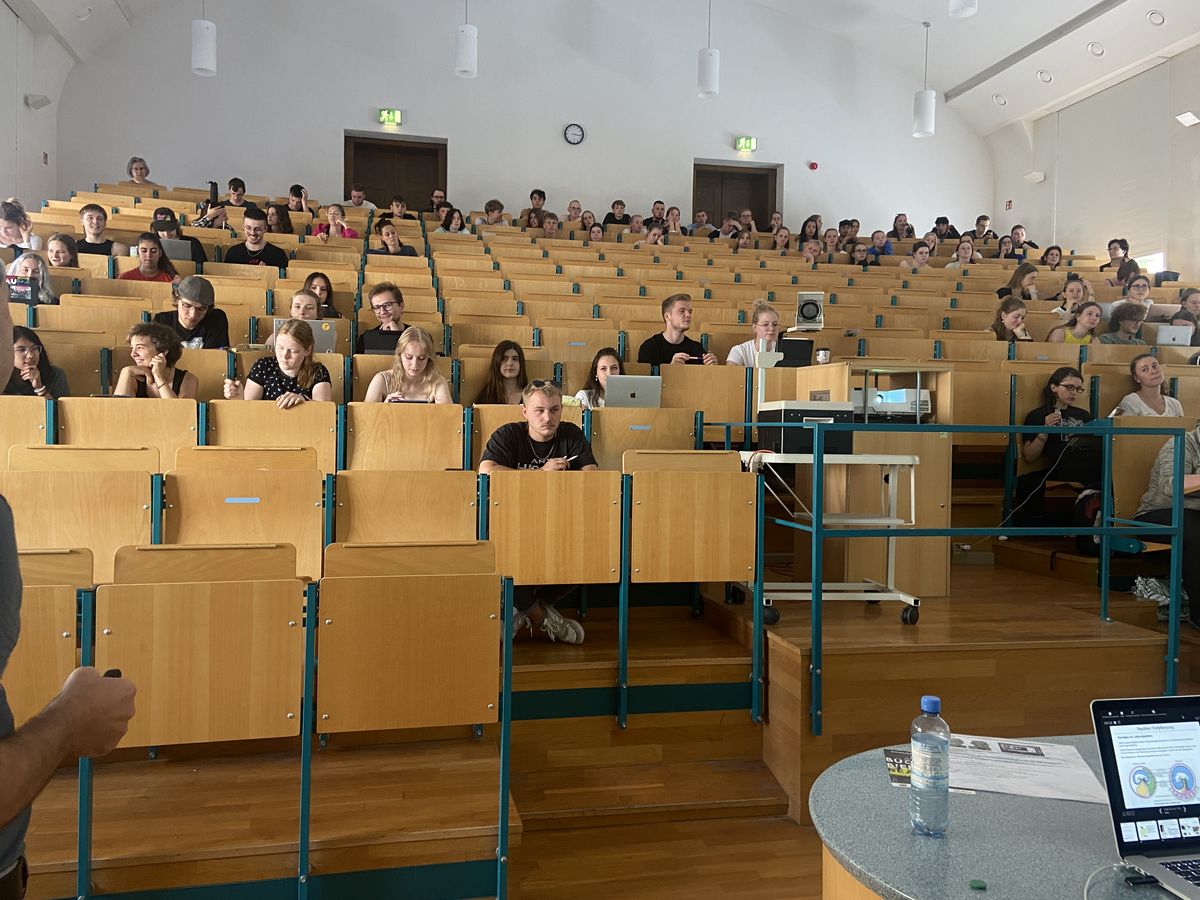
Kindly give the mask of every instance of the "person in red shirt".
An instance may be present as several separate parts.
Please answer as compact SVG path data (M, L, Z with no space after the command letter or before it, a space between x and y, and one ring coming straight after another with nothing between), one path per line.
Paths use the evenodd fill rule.
M180 277L171 261L166 255L158 235L151 232L144 232L138 236L137 247L139 266L121 275L120 280L148 281L178 283Z

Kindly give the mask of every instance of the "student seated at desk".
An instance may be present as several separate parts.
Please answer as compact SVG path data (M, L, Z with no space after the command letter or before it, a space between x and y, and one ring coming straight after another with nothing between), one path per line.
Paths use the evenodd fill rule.
M591 471L598 467L582 430L574 424L561 422L562 408L562 391L553 381L534 380L522 392L521 411L525 421L505 424L493 433L483 453L479 467L480 475L507 469L540 470L544 472ZM580 645L584 639L584 628L577 622L564 618L544 596L562 594L565 588L545 585L540 587L522 586L514 590L514 627L516 635L535 636L535 630L548 640Z
M1090 344L1095 337L1095 331L1101 320L1101 308L1099 304L1091 301L1085 301L1077 306L1073 316L1067 323L1055 327L1046 337L1046 342L1080 345Z
M1182 417L1184 413L1181 402L1165 393L1166 377L1156 357L1148 353L1143 353L1135 357L1130 364L1130 374L1136 389L1123 397L1120 403L1120 410L1124 415Z
M584 409L599 409L605 406L605 387L609 374L625 375L624 368L615 348L605 347L598 351L593 360L583 389L576 393L575 398Z
M1146 316L1146 310L1139 304L1125 303L1112 309L1108 326L1111 330L1099 336L1098 343L1107 344L1132 345L1145 345L1145 341L1136 336ZM1073 284L1078 282L1068 282L1068 288Z
M516 404L522 402L523 391L529 383L524 353L520 345L516 341L505 340L496 345L491 358L486 382L474 401L474 405L487 404Z
M765 341L767 352L776 350L779 327L779 316L776 310L766 301L757 301L753 309L752 318L752 339L731 347L725 364L754 367L760 341Z
M368 293L368 302L379 324L373 328L365 330L358 335L355 347L355 354L371 354L394 353L395 346L406 327L402 320L404 309L404 300L402 292L398 286L391 282L381 282L372 286Z
M49 278L48 266L41 256L32 252L24 252L8 265L6 275L24 277L28 278L37 285L37 303L51 305L58 304L59 300L54 291Z
M1078 482L1089 488L1100 482L1101 457L1095 440L1058 434L1028 432L1020 435L1022 459L1027 463L1044 462L1043 467L1019 476L1016 489L1018 508L1025 507L1025 521L1042 513L1045 482L1050 479ZM1084 390L1083 377L1077 368L1064 366L1052 373L1044 389L1045 403L1029 412L1022 423L1027 426L1078 427L1093 421L1093 416L1087 411L1072 404Z
M274 400L280 409L289 409L310 400L332 401L332 387L329 373L324 365L313 360L314 340L311 328L306 321L290 320L281 326L276 339L274 355L258 359L248 373L245 386L238 380L225 379L224 394L227 399Z
M198 382L196 375L175 367L182 355L183 347L176 332L167 326L151 322L137 324L127 333L133 365L124 367L120 372L114 394L118 396L161 399L187 398L193 399L197 396Z
M1191 625L1200 628L1200 550L1200 427L1186 432L1183 441L1184 456L1183 469L1183 517L1182 580L1189 599L1189 612ZM1168 437L1159 452L1151 470L1147 488L1140 501L1135 518L1140 521L1158 524L1170 524L1173 513L1172 507L1176 486L1173 482L1175 438ZM1158 541L1166 538L1151 538Z
M1025 302L1018 298L1009 295L1001 301L997 309L994 322L988 330L994 334L997 340L1011 343L1017 341L1033 341L1024 325L1027 309Z
M311 321L318 321L322 320L320 301L316 294L309 290L301 289L293 295L290 302L289 317L296 320ZM273 350L275 341L274 330L262 341L264 348ZM258 320L265 325L272 320L265 317Z
M701 363L714 366L718 361L714 354L705 351L700 343L685 336L692 323L692 304L690 295L681 293L668 296L662 303L661 311L665 326L664 331L645 340L639 348L638 362L654 365L693 363Z
M50 399L68 396L70 392L65 372L61 368L51 365L41 340L33 330L20 326L13 326L13 370L3 393L4 395L33 396Z
M411 325L401 335L395 349L395 358L392 370L378 372L370 382L365 398L366 402L391 402L420 401L432 403L453 403L451 392L446 380L437 369L432 337L424 329Z

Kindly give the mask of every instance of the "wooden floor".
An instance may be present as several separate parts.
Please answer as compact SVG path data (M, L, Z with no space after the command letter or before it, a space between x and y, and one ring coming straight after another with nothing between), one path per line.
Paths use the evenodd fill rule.
M820 841L814 830L777 817L769 819L696 821L613 828L576 829L568 832L528 834L513 859L509 882L518 887L520 900L611 900L625 897L640 900L698 900L703 897L730 900L821 900Z
M520 898L819 898L821 849L812 828L802 826L806 793L823 768L852 753L904 739L920 693L941 693L952 728L1014 737L1085 729L1087 700L1103 693L1161 691L1164 636L1150 605L1114 594L1111 622L1100 620L1095 589L1001 566L954 566L950 597L927 601L917 626L900 625L898 604L829 603L826 607L822 736L812 736L809 720L809 611L806 603L781 603L782 621L768 631L767 724L753 724L746 710L634 715L623 730L609 716L513 722L511 889ZM139 761L100 765L96 789L96 881L102 889L191 883L286 874L295 869L298 787L294 752L231 759ZM384 747L331 746L314 755L313 863L321 872L490 857L495 847L496 791L494 728L482 742L460 737ZM750 607L725 605L722 598L709 600L699 620L685 606L631 611L631 681L635 683L729 683L749 674ZM526 642L515 651L516 690L609 686L615 681L616 625L611 609L592 609L584 646ZM29 849L35 868L33 898L72 895L75 830L74 775L64 770L38 802ZM1184 642L1200 656L1200 630Z

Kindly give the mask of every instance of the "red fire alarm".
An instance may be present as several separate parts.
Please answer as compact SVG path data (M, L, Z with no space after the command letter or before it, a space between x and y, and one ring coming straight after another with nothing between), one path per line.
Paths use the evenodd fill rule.
M808 168L812 171L818 170L819 164L815 161L810 161L808 164Z

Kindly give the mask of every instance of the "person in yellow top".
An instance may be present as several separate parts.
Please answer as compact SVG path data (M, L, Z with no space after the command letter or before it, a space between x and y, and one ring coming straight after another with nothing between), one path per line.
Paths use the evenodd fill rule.
M1091 301L1087 301L1077 306L1072 317L1068 322L1053 329L1046 338L1047 342L1072 344L1077 345L1091 343L1095 337L1095 330L1099 324L1102 316L1102 309L1098 303Z

